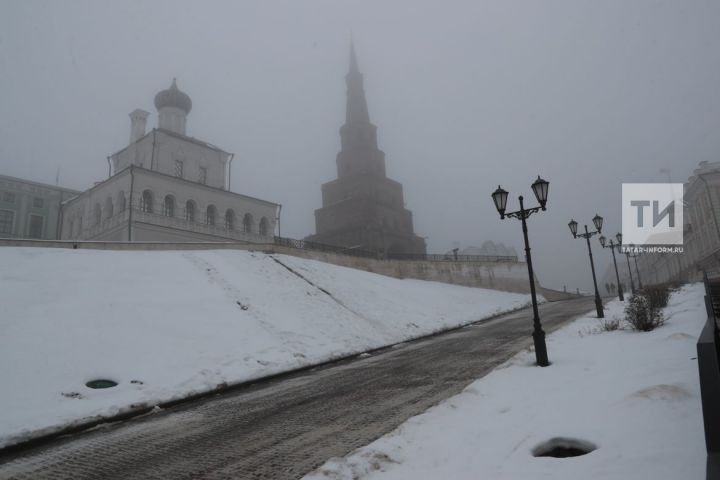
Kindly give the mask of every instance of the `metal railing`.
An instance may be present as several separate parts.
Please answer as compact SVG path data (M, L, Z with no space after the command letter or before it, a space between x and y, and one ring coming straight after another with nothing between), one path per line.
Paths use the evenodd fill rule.
M431 254L394 253L386 255L388 259L399 260L432 261L461 262L517 262L518 260L517 256L489 255L464 255L442 254Z
M274 239L275 244L287 247L308 250L346 255L367 258L390 260L421 261L464 262L518 262L517 256L478 255L430 254L394 253L383 256L381 253L364 250L354 247L345 247L325 244L309 241L276 236Z
M277 245L299 249L347 255L366 258L378 258L378 253L367 251L351 247L344 247L319 243L305 240L301 240L283 237L275 236L273 241Z
M701 333L697 343L698 364L701 392L701 398L707 454L706 471L706 479L711 480L720 479L720 338L718 324L718 313L720 313L720 276L715 272L702 272L705 286L705 300L707 315L707 322Z

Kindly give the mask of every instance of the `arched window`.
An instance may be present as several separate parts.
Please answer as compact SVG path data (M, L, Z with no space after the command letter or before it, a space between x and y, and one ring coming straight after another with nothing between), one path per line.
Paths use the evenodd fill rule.
M259 224L259 234L262 236L267 236L268 234L268 222L266 217L262 217Z
M234 229L235 219L235 214L233 210L231 209L227 209L225 215L225 228L229 230L233 230Z
M140 207L142 212L152 213L153 209L153 193L149 190L145 190L142 194L141 203Z
M175 198L171 195L166 195L164 199L163 208L163 215L169 217L173 217L175 208Z
M190 222L194 222L195 220L195 216L196 206L194 201L190 200L189 199L186 203L185 212L185 219Z
M118 192L117 201L117 208L118 212L122 212L125 211L126 207L126 199L125 195L123 191Z
M93 210L93 217L94 225L98 225L101 223L102 217L101 212L101 208L99 203L96 203Z
M244 215L243 222L243 231L246 233L251 233L252 231L252 227L253 219L251 214L248 213Z
M214 205L210 205L207 207L206 214L206 224L212 226L216 225L216 219L217 213L216 208Z
M111 197L107 197L105 203L105 210L104 214L105 218L109 218L113 217L114 213L114 208L113 204L112 199Z

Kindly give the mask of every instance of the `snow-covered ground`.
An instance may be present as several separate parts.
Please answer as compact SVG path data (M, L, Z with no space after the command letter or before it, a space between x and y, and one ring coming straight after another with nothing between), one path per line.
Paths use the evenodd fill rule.
M577 320L547 337L548 350L552 365L546 368L534 367L534 352L522 352L487 376L471 384L464 392L409 420L394 431L343 459L333 459L307 477L315 479L474 479L513 480L534 479L574 480L581 479L654 480L702 479L705 474L705 452L696 355L696 341L706 318L702 284L694 284L673 295L665 312L666 324L653 332L641 333L625 330L610 332L598 331L598 320L590 316ZM541 443L555 437L569 437L592 443L597 449L586 455L569 458L533 457L532 450ZM622 303L614 301L606 309L606 318L622 317Z
M357 270L287 256L227 250L142 252L19 248L1 248L0 257L0 447L97 416L108 416L128 410L133 405L151 405L228 385L400 342L526 305L530 296L414 280L400 280ZM87 389L85 382L99 378L114 380L119 386L102 390ZM298 272L306 281L278 262Z

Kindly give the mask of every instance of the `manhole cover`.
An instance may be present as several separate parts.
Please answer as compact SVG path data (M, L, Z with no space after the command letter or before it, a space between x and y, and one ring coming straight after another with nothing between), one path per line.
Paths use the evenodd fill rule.
M111 380L105 379L95 379L97 380L92 380L86 383L86 386L93 389L101 389L113 387L117 385L117 382Z
M555 437L536 446L532 451L533 456L538 457L545 457L564 458L580 456L587 454L598 448L590 442L578 439L562 437Z

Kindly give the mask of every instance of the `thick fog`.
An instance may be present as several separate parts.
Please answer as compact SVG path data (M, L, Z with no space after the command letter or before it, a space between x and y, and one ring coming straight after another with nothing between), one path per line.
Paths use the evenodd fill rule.
M371 121L377 125L380 148L386 153L388 176L404 184L406 206L413 212L416 234L426 238L432 254L494 240L514 246L522 256L522 232L518 220L500 220L489 196L499 183L511 193L508 209L515 209L519 193L535 205L530 185L538 174L550 182L548 210L529 219L530 239L538 276L547 287L592 288L585 241L573 240L566 225L571 217L589 225L596 212L606 217L606 232L612 236L620 227L621 182L684 181L700 161L720 161L720 1L569 0L563 1L273 1L0 1L0 6L0 173L53 184L59 168L61 185L82 190L107 177L107 156L128 145L130 112L137 107L152 112L147 128L157 126L153 95L169 86L173 77L193 101L187 133L234 153L232 190L282 204L281 235L300 238L315 232L314 210L321 206L321 184L336 177L335 157L340 147L338 129L344 121L346 75L351 31L364 81ZM594 250L601 276L610 262L610 251Z

